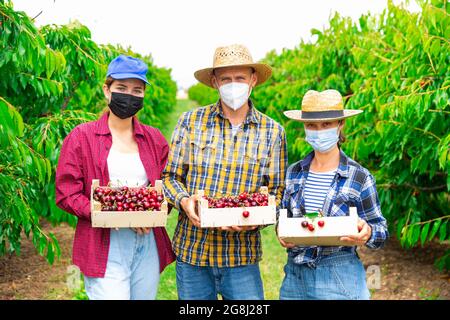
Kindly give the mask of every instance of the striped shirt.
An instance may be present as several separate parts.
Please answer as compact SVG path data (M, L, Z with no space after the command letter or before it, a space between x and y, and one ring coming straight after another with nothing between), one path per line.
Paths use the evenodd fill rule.
M316 212L322 209L324 201L330 187L335 174L336 170L328 172L317 172L310 171L305 183L305 189L304 193L305 199L305 209L307 213Z
M350 158L341 150L339 165L325 196L322 208L325 216L341 216L349 214L349 207L353 206L357 208L358 216L369 224L372 230L371 238L366 243L367 247L373 249L382 248L389 235L386 220L382 214L374 178L369 171ZM315 153L311 152L304 159L293 164L287 169L285 190L282 202L282 207L287 209L289 217L302 217L306 212L306 201L304 193L306 183L311 175L310 165ZM297 246L288 250L289 257L293 259L294 263L314 265L324 256L343 251L356 253L356 246Z
M227 232L212 228L196 228L184 213L180 209L181 198L196 194L197 190L204 190L207 196L218 197L229 195L237 195L245 191L250 193L259 192L260 186L267 186L270 194L276 195L277 205L281 202L284 186L285 169L287 164L286 139L284 129L277 122L257 111L249 99L250 109L245 120L233 137L231 123L224 115L219 100L216 104L200 108L184 113L180 118L171 139L171 146L167 165L163 173L164 192L169 202L175 206L180 212L172 243L174 251L180 260L191 265L204 266L230 267L256 263L262 258L262 252L260 234L259 230L243 232Z

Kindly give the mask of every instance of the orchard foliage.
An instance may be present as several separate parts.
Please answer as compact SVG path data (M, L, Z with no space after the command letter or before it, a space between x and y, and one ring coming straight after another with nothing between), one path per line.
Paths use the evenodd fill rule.
M217 90L209 87L201 83L199 83L192 86L188 89L188 95L189 99L195 101L201 105L204 106L215 102L219 99L219 95Z
M285 49L279 54L273 51L268 53L264 61L274 68L273 78L254 90L253 99L259 109L283 125L287 131L289 162L294 163L312 150L304 139L303 125L285 117L282 112L289 109L300 109L302 96L310 89L323 90L331 88L339 90L345 98L346 108L364 110L363 114L347 120L345 130L348 141L342 146L345 152L372 172L376 178L383 213L388 220L392 235L396 234L404 247L408 248L431 241L448 242L450 237L450 151L450 3L441 0L421 3L422 9L420 13L412 13L400 6L396 6L389 2L388 7L381 15L363 15L355 22L336 13L329 21L329 27L324 30L311 30L316 39L311 43L301 42L295 49ZM199 84L192 91L202 105L213 102L210 88L204 87L201 93ZM437 261L439 268L449 268L450 254L448 250L446 255Z
M62 26L50 25L38 29L26 14L14 11L12 2L0 1L0 206L0 255L20 251L20 239L22 231L32 239L37 251L51 263L59 252L58 242L53 234L43 232L41 228L42 218L54 224L66 221L74 227L77 219L56 207L54 177L60 149L63 139L76 125L98 119L107 105L102 89L108 64L113 58L122 53L140 58L148 64L149 70L147 76L151 84L147 86L143 109L137 114L144 123L162 128L176 101L176 83L171 79L170 70L156 67L150 56L143 56L118 46L96 44L92 39L89 29L77 22Z

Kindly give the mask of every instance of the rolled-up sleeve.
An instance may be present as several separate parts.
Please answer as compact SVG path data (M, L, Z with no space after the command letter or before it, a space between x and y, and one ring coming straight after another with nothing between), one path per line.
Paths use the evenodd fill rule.
M84 182L82 158L82 154L80 148L79 135L76 127L64 140L61 150L56 172L55 184L56 190L56 202L57 206L69 213L74 215L81 219L85 219L90 220L91 215L90 208L90 200L84 193Z
M268 184L269 193L276 195L277 211L281 204L283 196L284 191L285 179L287 164L287 147L285 131L281 128L278 139L274 145L271 158L270 160L269 173L267 178Z
M367 248L378 249L383 247L389 235L386 220L383 216L381 210L378 195L377 193L375 180L372 175L368 175L361 190L360 199L356 204L360 218L365 220L370 226L372 230L371 238L366 243Z

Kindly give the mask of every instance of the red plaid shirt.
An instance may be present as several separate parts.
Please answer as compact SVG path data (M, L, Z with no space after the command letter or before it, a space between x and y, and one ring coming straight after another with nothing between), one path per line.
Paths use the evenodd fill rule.
M92 179L100 179L100 185L108 185L109 179L107 160L108 154L112 144L112 138L108 123L109 113L105 113L98 121L90 122L76 126L65 139L63 143L56 172L56 204L64 210L78 217L78 221L73 246L73 263L78 266L83 274L90 277L104 277L108 258L110 239L110 228L91 228L90 195ZM165 139L158 129L142 124L133 116L134 136L138 145L139 153L149 181L154 185L156 179L160 179L162 171L166 164L168 153L168 145ZM153 228L157 245L161 271L175 259L169 238L165 228Z

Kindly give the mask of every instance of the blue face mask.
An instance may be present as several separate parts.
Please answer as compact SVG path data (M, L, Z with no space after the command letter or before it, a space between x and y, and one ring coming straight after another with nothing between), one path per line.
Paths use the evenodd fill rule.
M306 140L313 148L313 149L323 153L328 151L332 149L337 143L339 139L338 127L324 130L311 130L305 129L306 135Z

